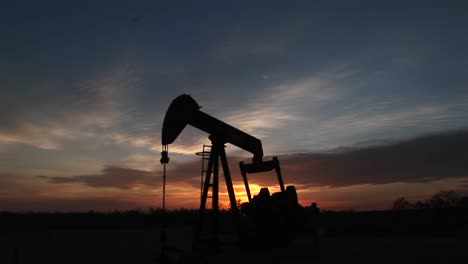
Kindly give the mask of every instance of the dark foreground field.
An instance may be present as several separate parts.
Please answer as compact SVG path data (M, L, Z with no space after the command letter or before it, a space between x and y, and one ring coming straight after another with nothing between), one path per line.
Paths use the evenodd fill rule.
M372 263L468 263L468 250L467 213L462 211L415 211L405 212L327 213L322 216L323 228L319 250L315 249L310 237L300 236L288 248L258 250L248 249L242 251L232 248L211 257L208 253L201 256L195 256L190 252L192 236L190 221L185 222L174 219L172 226L168 230L170 244L177 246L183 252L172 255L173 259L191 263L197 261L203 263L340 263L352 261ZM158 226L148 221L149 215L135 215L129 216L106 216L82 217L81 225L73 221L67 224L63 215L21 215L1 215L2 231L0 231L0 263L159 263L160 246ZM115 221L105 227L105 219ZM28 222L28 218L42 224ZM194 217L186 215L182 218ZM5 227L8 222L10 228Z

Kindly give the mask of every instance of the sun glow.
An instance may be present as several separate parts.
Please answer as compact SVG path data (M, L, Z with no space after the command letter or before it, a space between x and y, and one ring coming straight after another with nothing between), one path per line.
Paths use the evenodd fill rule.
M235 183L233 184L236 200L241 203L248 202L247 191L246 193L245 185L242 183ZM258 194L261 188L268 187L270 194L280 191L280 190L279 186L261 186L257 184L251 183L253 184L249 184L250 193L252 198ZM225 190L221 189L219 193L219 199L220 207L223 209L228 209L230 204L229 194L228 194L227 190Z

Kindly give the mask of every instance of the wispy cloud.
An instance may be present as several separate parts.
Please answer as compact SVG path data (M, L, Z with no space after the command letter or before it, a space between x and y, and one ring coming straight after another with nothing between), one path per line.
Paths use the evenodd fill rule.
M19 109L17 105L13 104L4 105L0 118L0 144L17 143L29 144L44 149L60 149L62 140L71 140L88 136L96 136L96 129L100 129L112 127L124 117L120 110L121 96L125 96L122 89L125 85L131 85L131 81L122 79L122 69L115 69L100 76L92 77L96 79L83 80L79 83L68 83L70 87L59 94L49 98L47 102L36 102L35 106L23 109ZM18 101L18 105L23 104L21 97L10 99ZM56 89L51 81L49 89Z
M38 124L34 124L30 122L23 120L15 120L19 116L11 117L2 117L0 121L5 121L0 129L0 144L16 143L20 143L33 145L40 148L47 149L56 149L59 147L59 143L55 139L56 137L52 135L47 131L44 131L42 127ZM12 119L9 123L7 119Z
M335 115L325 119L317 119L313 118L310 120L313 124L309 128L302 140L308 148L321 149L325 149L349 144L349 142L355 142L382 139L391 135L394 137L408 137L424 133L436 132L440 132L453 129L462 129L468 125L465 121L468 116L463 110L468 104L462 100L459 104L455 103L451 104L439 103L421 103L413 105L401 104L397 102L387 101L380 101L369 103L364 107L360 106L352 107L346 111Z
M125 168L133 168L141 170L149 171L153 171L156 167L160 167L160 164L159 159L160 159L159 155L132 154L130 155L125 157L120 160L119 165Z
M240 110L226 114L227 121L244 130L258 136L267 136L272 129L289 127L292 122L307 122L309 116L308 109L322 105L342 98L347 92L333 85L334 81L341 76L347 76L344 74L340 75L337 71L335 76L329 72L323 72L298 80L288 81L284 81L254 95Z

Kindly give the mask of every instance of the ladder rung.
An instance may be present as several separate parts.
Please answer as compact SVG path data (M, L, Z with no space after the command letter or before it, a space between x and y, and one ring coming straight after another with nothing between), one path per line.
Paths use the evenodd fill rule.
M196 155L203 157L203 158L208 157L209 157L209 156L211 152L209 151L204 151L200 152L196 152Z

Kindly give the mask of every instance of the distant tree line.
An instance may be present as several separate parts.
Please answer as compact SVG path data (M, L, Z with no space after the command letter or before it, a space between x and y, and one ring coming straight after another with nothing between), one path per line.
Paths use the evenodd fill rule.
M394 210L422 209L436 209L459 208L468 208L468 196L463 196L457 192L452 190L446 191L440 191L431 196L429 199L421 201L416 201L415 203L411 203L404 197L400 197L396 199L393 203L392 208Z

